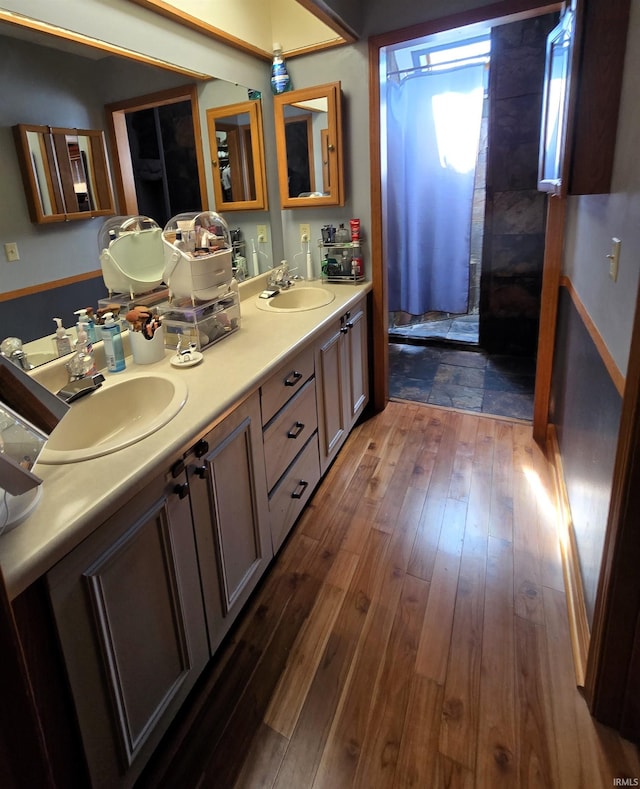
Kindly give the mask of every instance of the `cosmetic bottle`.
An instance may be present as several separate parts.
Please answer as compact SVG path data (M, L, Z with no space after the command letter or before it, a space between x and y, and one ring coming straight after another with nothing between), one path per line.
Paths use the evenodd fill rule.
M79 329L80 325L84 324L89 343L93 344L98 340L97 336L95 324L92 317L89 314L88 308L84 308L74 312L78 317L76 328Z
M53 319L57 325L56 333L53 339L56 350L58 356L63 356L71 352L72 348L71 343L71 339L63 327L61 318L58 317Z
M118 372L124 370L126 366L122 338L119 324L114 320L113 313L109 312L104 314L104 323L100 328L101 334L104 344L105 354L107 362L107 368L109 372Z
M273 94L276 95L292 90L292 86L285 62L282 56L282 45L274 42L273 47L274 52L271 70L271 85Z
M351 233L345 228L344 223L340 223L339 227L335 233L335 244L348 243L351 241Z

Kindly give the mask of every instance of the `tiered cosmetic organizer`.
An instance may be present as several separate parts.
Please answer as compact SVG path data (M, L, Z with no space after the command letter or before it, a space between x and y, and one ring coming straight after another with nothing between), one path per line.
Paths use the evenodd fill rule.
M162 319L166 347L175 350L181 337L184 343L194 345L199 352L240 329L240 308L238 291L232 288L232 244L228 224L216 212L180 213L169 221L163 231L151 218L140 216L110 218L101 228L98 239L103 276L110 297L99 301L99 310L117 312L122 319L135 306L153 307Z
M229 228L224 219L215 212L178 214L166 224L162 235L164 254L164 279L169 289L169 298L156 306L165 328L165 346L175 350L181 337L200 351L228 336L240 328L240 304L237 289L232 289L233 274L232 269L233 248Z

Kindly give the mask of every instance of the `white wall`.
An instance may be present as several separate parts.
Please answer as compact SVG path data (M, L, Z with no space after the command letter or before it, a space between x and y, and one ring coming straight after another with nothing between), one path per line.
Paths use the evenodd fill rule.
M568 275L622 373L626 374L640 270L640 105L638 98L640 87L640 0L632 0L630 25L626 54L625 69L611 193L606 195L571 197L568 203L568 223L565 250L564 273ZM622 240L618 281L614 283L609 277L609 262L605 255L610 253L612 236Z

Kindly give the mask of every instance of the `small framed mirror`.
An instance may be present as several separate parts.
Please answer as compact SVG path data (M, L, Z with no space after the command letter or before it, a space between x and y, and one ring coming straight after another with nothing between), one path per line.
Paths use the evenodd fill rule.
M88 130L57 128L19 124L13 128L31 219L37 223L56 222L114 214L114 203L103 132L99 130Z
M279 182L282 208L310 207L314 205L344 205L342 142L341 89L340 82L284 93L274 96L274 105Z
M208 109L206 113L216 209L221 212L253 210L264 210L268 208L261 104L259 99Z

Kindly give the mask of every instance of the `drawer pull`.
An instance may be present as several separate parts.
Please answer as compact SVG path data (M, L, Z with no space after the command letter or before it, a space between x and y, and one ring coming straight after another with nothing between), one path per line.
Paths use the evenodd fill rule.
M187 497L189 493L189 487L188 483L179 484L174 486L174 493L178 495L179 499L183 499Z
M296 385L302 377L302 373L294 370L287 377L284 382L285 386L291 387Z
M349 330L347 326L343 326L340 328L340 332L344 334L347 334Z
M207 477L207 467L208 466L204 465L203 466L199 466L194 469L194 471L195 475L201 479L206 479Z
M197 458L200 458L207 454L209 450L209 445L207 441L203 439L198 441L194 448L194 453Z
M300 499L304 493L309 484L306 480L300 480L296 488L301 488L298 490L294 490L291 494L291 499Z
M291 439L296 439L301 433L305 426L305 425L297 420L293 428L291 428L287 434L287 437Z

